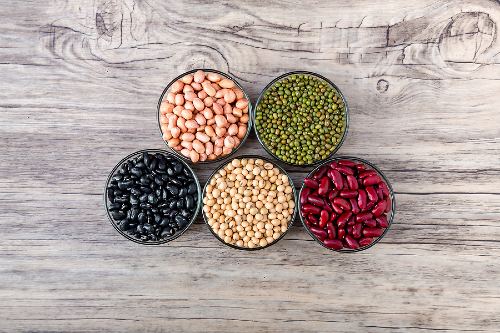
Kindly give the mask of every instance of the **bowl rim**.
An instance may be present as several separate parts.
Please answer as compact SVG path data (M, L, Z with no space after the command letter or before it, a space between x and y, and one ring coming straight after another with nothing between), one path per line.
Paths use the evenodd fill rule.
M180 159L174 154L168 151L161 149L142 149L128 155L119 161L111 171L108 176L105 185L103 198L107 216L110 223L121 235L129 240L142 245L159 245L167 243L176 239L186 232L191 226L197 218L202 204L201 199L202 189L198 177L189 164ZM112 217L108 206L109 200L107 196L107 189L110 183L111 179L122 165L126 162L144 153L144 152L151 153L159 153L164 155L173 157L176 160L182 163L192 174L196 184L197 188L198 200L196 208L192 217L184 229L178 232L171 237L170 238L158 241L141 241L129 235L120 229Z
M239 82L231 75L215 69L205 68L194 68L179 75L169 82L161 94L157 106L157 118L158 130L159 130L161 139L164 143L169 151L186 162L193 165L208 164L223 161L230 157L240 149L246 141L252 130L254 117L253 114L253 106L250 97ZM167 142L163 138L163 133L161 129L160 116L160 107L164 97L168 92L173 83L185 76L194 73L199 70L218 74L228 79L232 80L243 93L248 102L248 111L249 119L247 125L247 131L245 135L241 140L239 145L235 148L229 154L221 156L213 160L199 161L194 163L188 158L183 155L179 152L168 146Z
M207 187L214 175L224 167L235 159L260 159L266 162L272 163L276 167L285 175L288 177L291 186L293 191L293 197L295 205L293 213L290 220L288 224L287 230L280 235L274 242L270 243L263 247L247 248L243 247L239 247L235 245L227 243L217 235L209 224L204 209L202 209L202 213L203 219L206 225L215 238L225 245L232 248L239 250L248 251L255 251L264 249L269 247L277 243L288 233L292 226L296 218L298 210L298 194L293 181L288 172L274 161L269 158L257 155L252 154L248 154L244 155L236 156L226 163L222 163L218 168L214 170L208 178L202 192L202 201L205 196Z
M257 139L262 147L266 150L266 152L281 162L289 166L304 167L309 167L318 165L332 158L334 154L338 151L343 144L348 134L350 120L349 113L349 108L347 100L342 92L334 82L320 74L311 71L299 70L284 73L274 79L266 85L259 95L255 103L255 106L252 115L252 121ZM260 136L256 126L256 115L258 106L268 89L277 82L289 76L300 74L314 76L324 81L335 89L341 97L345 107L346 125L340 141L335 148L326 158L307 164L294 164L283 160L276 155L265 145Z
M300 202L300 197L305 185L303 181L299 192L298 211L299 218L302 224L307 233L318 243L325 248L331 251L345 253L354 253L366 250L370 248L376 244L384 237L391 227L393 222L396 211L396 202L394 192L391 184L383 172L372 163L364 159L358 157L343 155L339 156L336 156L326 161L319 165L310 172L309 172L305 178L309 178L320 168L325 165L338 160L350 160L362 163L370 167L378 173L386 184L389 190L389 194L391 198L391 209L390 216L388 219L388 226L381 235L368 245L357 249L351 249L343 248L339 250L326 247L309 229L309 228L305 222L301 212L302 206Z

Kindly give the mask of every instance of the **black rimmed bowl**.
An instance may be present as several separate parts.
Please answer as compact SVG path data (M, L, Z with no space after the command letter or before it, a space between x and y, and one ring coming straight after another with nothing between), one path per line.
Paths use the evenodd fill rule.
M265 246L252 248L240 247L226 242L222 239L219 236L212 228L208 223L208 219L203 208L202 211L203 218L207 226L210 231L219 241L225 245L238 250L243 250L250 251L261 250L273 245L280 241L288 232L292 226L297 214L298 208L298 199L296 190L292 179L288 173L282 167L278 165L273 161L267 158L255 155L244 155L235 157L226 163L224 163L217 168L210 176L207 181L203 189L203 193L202 198L205 198L207 187L214 176L222 169L230 163L235 159L262 159L265 163L269 162L275 167L279 169L281 173L287 176L293 191L293 196L295 204L293 213L290 218L288 225L287 230L280 235L281 236L274 241L275 242L269 243Z
M305 167L317 165L331 158L341 147L347 135L349 124L349 110L346 98L344 96L339 88L329 79L319 74L308 71L291 71L293 72L288 72L279 76L270 82L262 91L257 100L253 114L253 123L255 127L255 131L258 141L267 152L272 156L285 164L292 166L298 166ZM338 143L327 157L313 161L312 163L300 164L291 163L282 159L265 144L262 137L257 128L256 123L256 118L258 111L259 105L270 88L280 81L292 75L306 75L314 77L324 82L336 91L340 97L344 106L345 122L345 127Z
M339 252L349 253L362 251L370 248L379 242L387 233L392 225L395 213L396 206L394 192L389 181L379 168L378 168L373 164L363 159L349 156L338 156L328 160L319 165L306 176L306 178L310 178L314 176L317 171L324 166L336 161L347 160L363 164L370 169L373 169L386 185L388 189L391 202L391 207L390 212L387 213L387 219L388 225L380 236L375 239L368 245L360 247L356 249L344 248L338 250L327 247L310 229L302 213L301 195L304 190L305 184L303 183L299 192L298 209L300 219L304 228L311 237L318 243L329 250Z
M253 109L250 97L249 96L239 82L235 78L230 75L220 71L214 69L196 68L183 73L175 78L166 86L161 95L157 107L157 116L158 128L163 141L169 150L179 158L189 163L194 164L204 164L216 162L219 162L228 158L234 154L246 141L251 131L253 124ZM169 147L167 143L163 138L163 133L161 128L160 115L160 107L162 102L168 93L172 85L178 80L189 74L193 74L199 70L203 71L206 73L215 73L220 75L227 79L233 81L238 88L242 91L245 97L248 101L248 111L249 119L247 125L247 131L245 135L241 140L239 145L235 148L230 153L226 155L222 155L215 159L211 160L200 161L193 163L190 158L188 158L183 155L178 151Z
M198 179L196 175L189 165L175 155L164 150L156 149L148 149L135 152L122 159L111 171L107 179L104 194L104 203L109 221L114 228L124 237L134 242L145 245L157 245L169 242L181 236L192 224L195 220L198 214L202 204L201 199L201 187ZM110 192L116 193L113 191L109 191L110 184L115 181L114 177L121 174L125 164L130 161L135 160L140 161L146 164L144 160L144 154L154 155L155 157L159 154L170 160L180 163L193 179L196 186L196 191L197 203L192 210L193 214L186 225L181 229L177 230L173 235L157 240L146 240L136 237L132 231L140 224L137 217L131 220L135 223L130 223L130 216L126 216L127 220L124 218L116 218L110 209L112 205ZM160 170L163 173L156 173L159 169L154 167L155 175L167 173ZM163 213L159 211L161 218L167 217ZM127 206L131 206L130 202L126 202ZM143 212L142 208L136 208Z

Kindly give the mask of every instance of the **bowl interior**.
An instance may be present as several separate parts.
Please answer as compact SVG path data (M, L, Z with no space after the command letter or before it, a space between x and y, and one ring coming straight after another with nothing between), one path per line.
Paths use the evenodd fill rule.
M165 144L168 150L178 157L180 159L188 163L193 164L206 164L210 163L219 162L228 158L234 154L246 141L251 131L253 124L253 107L249 96L238 81L233 77L223 72L213 69L196 68L181 74L175 78L166 86L161 95L157 107L157 119L158 127L162 140ZM245 135L238 146L231 151L228 155L221 156L213 160L199 161L197 163L193 163L189 158L187 158L179 152L169 147L167 143L163 138L163 133L161 129L160 116L160 107L163 100L166 95L169 91L172 84L186 75L194 73L199 70L206 72L216 73L224 77L233 81L236 85L243 93L245 97L248 101L248 108L249 120L247 124L247 131Z
M240 250L252 251L261 250L275 244L283 238L288 232L292 226L297 214L298 209L297 192L293 183L293 181L287 172L281 167L274 162L267 158L261 156L253 155L243 155L241 156L234 157L234 159L243 159L247 158L258 159L271 163L280 170L281 173L287 175L288 178L293 191L293 196L295 204L294 210L289 222L287 230L283 233L274 242L270 243L265 246L261 247L250 248L240 247L232 244L228 244L215 233L212 228L208 223L208 219L206 215L204 210L202 210L203 219L211 233L222 243L227 246ZM223 168L229 163L231 163L232 160L222 164L210 175L203 189L202 198L205 198L207 187L214 175L215 175Z
M198 178L190 166L174 154L171 153L164 150L156 149L145 149L133 153L127 156L117 163L110 173L107 179L104 192L104 204L109 221L114 228L124 237L136 243L147 245L157 245L169 242L179 237L191 226L198 216L202 204L201 197L202 190ZM190 171L197 186L197 204L193 215L185 228L179 231L169 238L156 241L143 241L132 236L120 229L111 215L109 208L110 202L107 195L107 189L113 176L117 174L118 171L124 163L143 154L145 152L152 154L158 153L167 156L171 157L180 162Z
M376 166L369 162L363 159L355 157L347 156L337 156L335 157L323 162L321 165L319 165L306 176L306 178L310 177L315 174L316 171L323 166L337 160L350 160L354 161L358 163L362 163L375 170L386 184L389 190L389 195L391 199L391 209L388 215L388 226L381 235L377 238L370 244L366 246L355 249L350 249L344 248L340 250L331 249L325 246L309 229L304 219L305 219L301 212L301 207L300 200L298 200L298 211L299 217L304 228L311 237L318 243L322 246L329 250L337 252L341 252L350 253L362 251L367 249L373 246L377 243L383 238L390 228L391 228L395 213L395 198L392 186L384 174ZM299 192L299 199L304 187L304 183L303 183Z
M306 71L295 71L282 74L270 82L261 92L255 104L253 115L253 122L257 138L262 147L272 156L287 165L305 167L317 165L331 158L341 147L347 135L349 124L349 108L345 97L337 86L329 79L317 73ZM306 75L313 76L321 80L333 88L341 98L344 105L345 121L345 128L339 142L332 151L326 158L315 161L309 164L295 164L285 161L272 152L268 146L264 143L260 134L255 125L257 112L260 103L270 88L276 83L292 75Z

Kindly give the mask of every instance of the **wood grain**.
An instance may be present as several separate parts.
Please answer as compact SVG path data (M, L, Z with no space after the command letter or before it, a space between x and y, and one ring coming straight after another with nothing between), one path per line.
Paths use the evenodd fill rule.
M0 140L0 332L170 332L174 331L239 332L409 332L442 331L500 332L500 99L500 5L498 1L344 1L193 1L113 0L32 2L22 3L0 0ZM376 247L354 255L329 253L309 238L298 221L284 240L266 250L252 253L236 251L221 245L200 221L176 241L161 247L143 247L123 239L107 222L101 197L107 173L123 156L143 148L164 148L156 123L156 102L169 79L194 67L216 68L236 76L255 101L261 89L275 76L296 69L316 71L333 80L345 94L351 110L350 133L338 154L360 156L378 165L391 180L397 196L397 215L392 229ZM265 154L253 134L239 153ZM288 167L297 187L309 170ZM215 166L201 166L195 168L203 184Z

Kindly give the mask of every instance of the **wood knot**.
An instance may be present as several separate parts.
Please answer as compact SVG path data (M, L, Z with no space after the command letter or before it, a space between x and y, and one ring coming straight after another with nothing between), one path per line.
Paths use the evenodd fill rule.
M384 93L388 90L389 86L389 85L388 81L384 79L379 79L377 83L377 89L380 93Z

